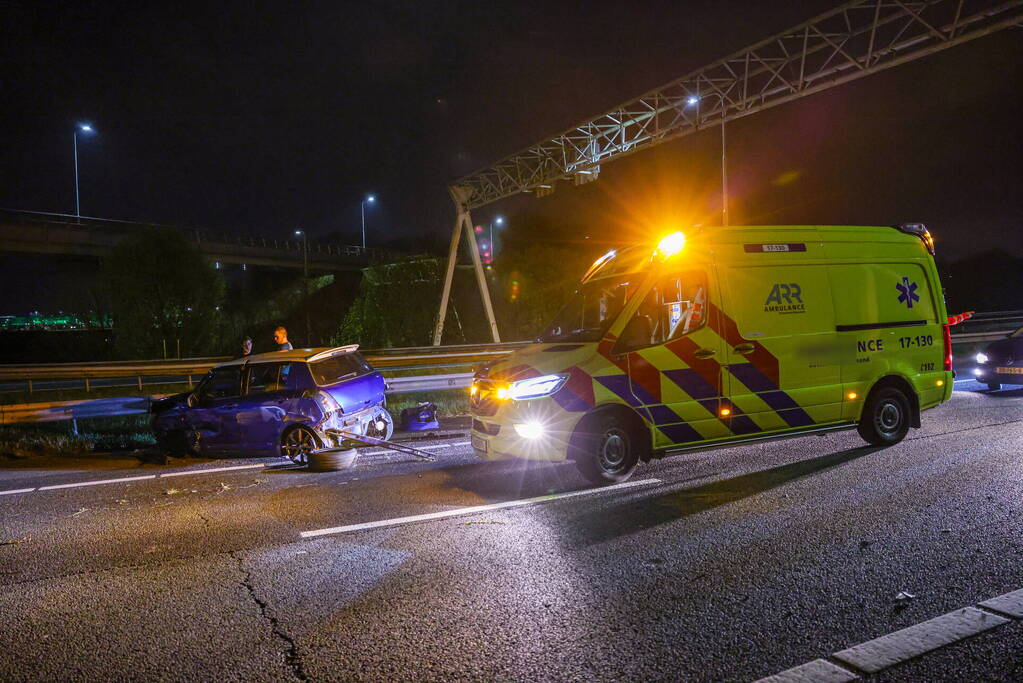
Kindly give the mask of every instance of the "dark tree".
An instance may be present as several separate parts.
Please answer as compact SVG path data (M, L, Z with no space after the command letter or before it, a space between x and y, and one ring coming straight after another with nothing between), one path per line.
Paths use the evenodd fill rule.
M100 272L100 284L112 314L117 354L125 358L149 358L162 357L165 342L168 355L176 354L179 339L182 356L195 356L210 353L221 353L218 329L225 286L219 274L200 252L177 231L162 228L134 236L119 243L104 260Z

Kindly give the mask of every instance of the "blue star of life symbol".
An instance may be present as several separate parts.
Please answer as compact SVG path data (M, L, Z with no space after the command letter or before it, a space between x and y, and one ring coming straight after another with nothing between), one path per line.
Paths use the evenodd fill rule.
M919 301L920 297L916 292L919 284L910 282L908 277L902 276L902 283L896 284L896 288L900 293L898 300L899 303L905 303L911 310L914 301Z

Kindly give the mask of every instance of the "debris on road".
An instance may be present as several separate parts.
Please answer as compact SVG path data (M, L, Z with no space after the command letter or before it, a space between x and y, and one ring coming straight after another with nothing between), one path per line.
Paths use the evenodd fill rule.
M180 489L172 488L165 491L165 495L175 495L183 492Z
M79 515L89 510L87 509L89 508L82 507L76 512L71 515L71 517L74 517Z
M218 494L232 489L233 487L221 481L220 486L220 487L217 491Z
M896 596L895 601L902 602L914 599L918 596L905 591L902 591Z
M0 541L0 546L8 546L20 544L26 542L31 541L31 536L25 536L18 539L12 539Z

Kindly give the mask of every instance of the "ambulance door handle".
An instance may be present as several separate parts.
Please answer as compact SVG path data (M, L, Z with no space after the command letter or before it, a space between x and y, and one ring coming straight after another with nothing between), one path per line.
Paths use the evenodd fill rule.
M716 354L716 350L711 348L701 348L697 350L693 354L696 358L703 359L708 358Z
M755 345L752 343L744 343L736 346L732 349L735 353L744 355L752 353L755 349Z

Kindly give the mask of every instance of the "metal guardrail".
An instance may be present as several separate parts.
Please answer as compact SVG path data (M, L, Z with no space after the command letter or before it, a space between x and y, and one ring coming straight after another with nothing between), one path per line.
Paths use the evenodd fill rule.
M186 377L190 387L193 377L203 375L213 366L228 359L224 356L162 361L128 361L113 363L42 364L0 365L0 381L25 381L31 391L33 381L61 379L71 380L82 379L88 391L91 380L135 378L136 382L116 386L137 386L141 391L144 377ZM363 351L364 355L376 368L394 372L464 366L495 360L529 344L531 342L511 342L494 344L415 347ZM150 397L129 397L44 403L0 405L0 424L64 420L148 413ZM472 372L402 376L386 378L387 393L394 394L467 388L471 384ZM1004 337L1023 324L1023 311L1004 312L977 314L968 323L971 328L1012 323L1009 328L952 334L953 345L991 341Z
M151 403L156 397L140 397L136 396L83 400L22 404L0 405L0 425L7 424L62 421L101 417L112 417L144 414L149 412ZM463 373L402 377L388 379L386 394L394 394L468 388L474 373Z

